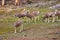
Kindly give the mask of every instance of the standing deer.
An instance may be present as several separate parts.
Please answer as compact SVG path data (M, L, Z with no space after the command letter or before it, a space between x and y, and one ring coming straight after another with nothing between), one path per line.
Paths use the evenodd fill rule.
M20 13L15 14L15 17L22 18L26 17L26 16L29 12L25 9ZM27 23L28 20L30 19L26 20Z
M34 17L34 22L36 22L37 18L35 17L39 15L39 11L35 11L34 9L34 11L27 13L27 15L26 16L32 20L33 20Z
M18 32L17 31L17 29L20 25L21 27L20 28L20 32L24 31L23 30L23 21L19 19L15 22L14 23L14 29L15 29L14 33Z
M35 20L34 18L35 22L38 21L39 21L39 14L40 16L39 11L35 10L32 12L35 16Z
M15 16L19 18L21 18L25 17L27 13L26 9L25 9L20 13L16 13Z
M55 15L57 19L58 22L58 18L60 15L60 10L55 10Z
M55 18L54 19L54 15L55 17L54 12L50 12L48 13L44 16L43 20L45 20L45 22L49 22L49 18L52 17L53 17L53 21L51 22L54 22Z
M46 21L49 22L49 18L52 17L53 18L52 22L55 22L55 17L56 15L58 20L59 11L58 13L58 10L53 11L55 12L50 12L45 15L43 19L44 20L45 19L46 20L45 23Z

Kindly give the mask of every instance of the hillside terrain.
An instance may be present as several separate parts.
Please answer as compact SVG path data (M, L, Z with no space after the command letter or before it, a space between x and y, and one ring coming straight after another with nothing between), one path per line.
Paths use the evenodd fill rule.
M45 14L48 12L54 11L55 9L57 9L57 8L54 8L53 6L55 6L55 5L60 4L60 0L57 0L55 1L55 0L50 0L49 1L47 0L45 1L45 0L42 1L42 2L40 0L38 0L39 2L36 2L31 4L23 5L23 6L13 6L12 4L11 6L5 6L0 8L0 40L60 40L60 21L58 21L53 23L51 22L48 23L48 22L44 22L44 21L42 21L42 20ZM13 27L13 23L16 21L20 18L14 17L14 16L16 13L20 13L24 8L28 10L30 9L30 11L36 9L40 12L40 15L39 15L39 21L38 21L35 23L33 21L31 23L26 23L26 20L28 20L29 18L24 18L22 19L24 21L24 30L22 32L19 32L19 27L17 28L17 33L16 34L14 34L14 27ZM58 9L60 9L59 7ZM60 20L60 17L59 17ZM50 8L50 7L52 7ZM37 1L37 0L36 0ZM31 9L30 8L31 8ZM52 8L52 9L51 8ZM54 9L53 8L54 8Z

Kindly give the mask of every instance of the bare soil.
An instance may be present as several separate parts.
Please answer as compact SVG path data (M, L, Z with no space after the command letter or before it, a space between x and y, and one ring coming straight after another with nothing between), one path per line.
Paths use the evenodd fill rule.
M7 36L2 39L4 40L60 40L60 27L56 27L49 29L46 27L41 26L37 25L39 26L35 26L31 28L20 33L12 34L14 33L8 34L6 35L8 36L4 35Z

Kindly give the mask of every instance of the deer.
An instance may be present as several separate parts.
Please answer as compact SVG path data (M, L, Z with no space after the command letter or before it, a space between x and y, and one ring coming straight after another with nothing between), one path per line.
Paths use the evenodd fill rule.
M56 9L54 12L50 12L46 13L43 19L44 20L46 21L44 22L50 22L49 19L51 16L52 18L52 22L55 22L55 17L57 14L56 15L57 11Z
M27 9L24 9L21 13L17 13L16 12L15 17L22 18L26 16L27 12L28 11L24 11Z
M60 15L60 10L55 10L55 15L57 19L57 22Z
M24 31L23 30L23 21L19 19L15 22L14 23L14 31L15 29L14 33L17 33L17 28L20 27L20 32Z
M37 19L38 14L39 16L39 11L34 10L31 12L27 13L27 15L25 15L33 21L33 18L35 23ZM38 19L39 21L39 18Z

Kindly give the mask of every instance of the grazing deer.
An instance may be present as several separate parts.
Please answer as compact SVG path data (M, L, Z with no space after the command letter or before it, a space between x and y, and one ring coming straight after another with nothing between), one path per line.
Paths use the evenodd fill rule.
M35 11L34 9L34 11L27 13L27 15L26 16L32 20L33 20L34 17L34 22L36 22L37 18L38 17L35 17L39 15L39 11Z
M14 29L15 29L14 33L18 32L17 31L17 29L20 25L21 27L20 28L20 32L23 31L23 21L19 19L15 22L14 23Z
M32 13L33 14L35 15L35 19L34 19L36 23L36 20L39 21L39 14L40 16L39 11L35 10L33 10Z
M55 15L54 12L50 12L48 13L44 16L43 20L45 20L45 22L49 22L49 18L52 17L53 18L53 22L52 20L53 23L55 19Z
M19 18L21 18L25 17L27 13L26 9L25 9L20 13L16 13L15 16Z

